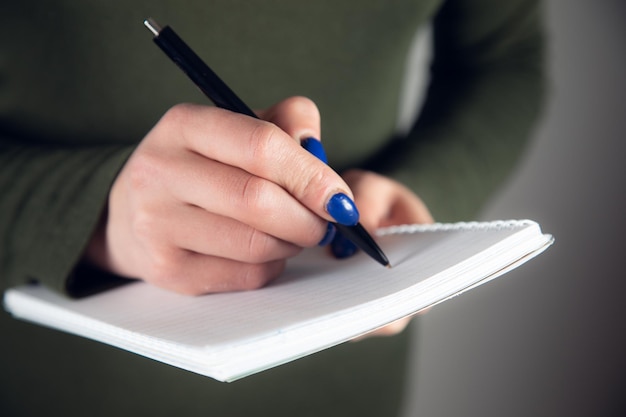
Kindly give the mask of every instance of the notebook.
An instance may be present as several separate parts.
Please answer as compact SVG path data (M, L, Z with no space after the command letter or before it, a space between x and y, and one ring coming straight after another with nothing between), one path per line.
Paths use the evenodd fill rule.
M362 253L346 260L336 260L328 255L325 248L308 249L289 261L283 274L268 286L258 290L189 297L168 292L142 282L134 282L84 299L70 299L39 285L25 285L7 290L4 295L4 307L15 317L112 345L158 361L223 381L232 381L334 346L446 300L504 274L540 253L553 243L553 236L543 233L536 221L507 221L399 226L378 230L377 239L394 267L385 269Z

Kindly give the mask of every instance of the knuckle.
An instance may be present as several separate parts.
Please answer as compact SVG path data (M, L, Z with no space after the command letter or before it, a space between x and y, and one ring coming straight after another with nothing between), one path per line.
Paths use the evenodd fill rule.
M179 103L168 109L161 119L160 123L163 123L167 125L171 124L178 125L186 123L189 119L191 111L195 106L191 104L187 103Z
M331 182L326 174L325 170L314 170L311 172L303 172L303 176L299 181L295 182L296 186L296 190L295 191L297 196L302 199L317 201L324 198L326 191L330 186Z
M147 266L147 273L150 281L158 286L169 288L174 288L178 278L178 274L180 270L179 263L176 256L169 250L152 250Z
M271 259L273 244L273 239L268 235L253 228L249 235L247 245L247 254L248 262L255 264L265 262Z
M274 149L276 149L276 142L280 137L280 129L272 123L260 121L262 122L257 123L250 133L250 136L248 144L250 153L250 161L259 167L262 167L266 164L263 162L275 155Z
M125 170L130 186L133 190L143 189L151 183L159 170L157 158L149 152L141 151L135 153L129 161Z
M132 155L126 164L123 169L123 174L130 188L134 192L157 188L165 188L168 181L176 172L178 160L178 154L173 152L168 152L157 145L151 144L141 144Z
M253 212L257 218L271 215L270 199L269 196L271 187L271 183L261 178L254 176L248 176L245 180L241 189L241 209L245 212Z
M131 228L135 237L140 241L144 242L150 242L154 236L156 228L160 223L159 219L151 211L144 207L134 210L131 222Z

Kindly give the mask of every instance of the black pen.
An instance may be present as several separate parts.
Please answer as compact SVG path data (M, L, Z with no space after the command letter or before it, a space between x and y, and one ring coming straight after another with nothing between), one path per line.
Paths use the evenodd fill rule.
M198 56L169 26L161 28L152 18L144 20L144 25L153 33L155 42L165 53L168 57L178 65L199 88L216 106L225 109L252 117L258 118L254 113ZM352 227L334 223L338 231L342 233L358 247L383 266L390 267L388 259L377 244L359 222Z

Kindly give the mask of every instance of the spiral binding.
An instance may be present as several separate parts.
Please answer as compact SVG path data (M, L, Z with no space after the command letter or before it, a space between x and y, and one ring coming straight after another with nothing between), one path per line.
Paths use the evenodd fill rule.
M517 228L535 225L538 224L531 220L522 219L524 220L502 220L482 222L477 221L467 222L444 223L422 224L410 224L393 226L382 228L377 231L377 236L382 236L396 234L407 234L419 232L435 232L458 231L500 230L505 229Z

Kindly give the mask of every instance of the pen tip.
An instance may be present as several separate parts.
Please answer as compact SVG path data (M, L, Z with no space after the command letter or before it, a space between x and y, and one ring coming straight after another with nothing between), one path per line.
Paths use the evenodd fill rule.
M144 20L144 25L152 32L154 36L158 36L161 30L161 28L152 18L148 18Z
M384 266L388 269L392 269L392 265L389 263Z

